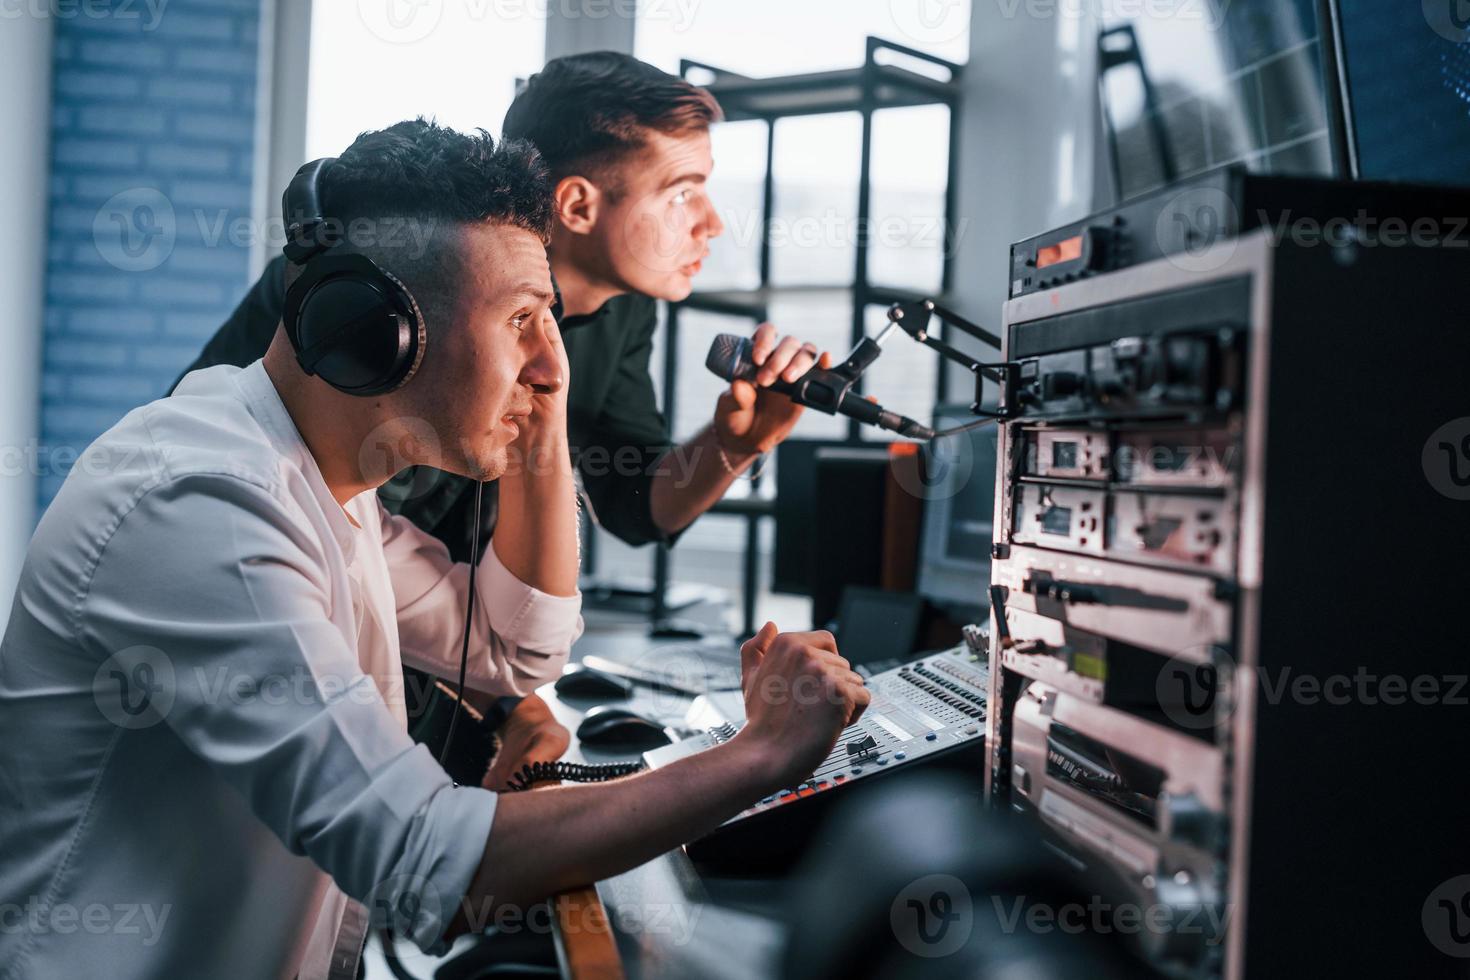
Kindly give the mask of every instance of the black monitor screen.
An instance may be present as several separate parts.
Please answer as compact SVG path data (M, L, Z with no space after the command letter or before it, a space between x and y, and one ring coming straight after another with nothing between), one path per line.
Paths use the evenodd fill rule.
M1338 0L1341 54L1348 93L1348 107L1360 178L1455 184L1470 184L1470 4L1462 0L1397 0Z
M1190 175L1237 162L1256 172L1327 176L1334 170L1315 0L1160 0L1140 6L1138 15L1105 18L1099 42L1100 90L1108 151L1119 198L1128 198Z

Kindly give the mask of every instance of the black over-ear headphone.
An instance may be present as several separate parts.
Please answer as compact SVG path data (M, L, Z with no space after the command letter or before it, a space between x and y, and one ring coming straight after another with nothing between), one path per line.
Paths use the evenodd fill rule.
M325 157L300 167L283 195L286 242L283 250L287 259L303 270L286 291L283 316L285 330L303 370L347 394L369 396L390 392L404 385L419 367L426 345L426 330L421 310L404 284L363 254L329 254L332 242L323 206L322 176L337 159Z

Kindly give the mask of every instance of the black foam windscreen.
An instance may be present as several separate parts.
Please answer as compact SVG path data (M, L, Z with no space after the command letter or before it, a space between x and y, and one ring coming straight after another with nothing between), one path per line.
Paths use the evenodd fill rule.
M722 332L713 339L706 360L706 367L717 376L727 381L742 380L751 380L755 373L751 343L748 338Z

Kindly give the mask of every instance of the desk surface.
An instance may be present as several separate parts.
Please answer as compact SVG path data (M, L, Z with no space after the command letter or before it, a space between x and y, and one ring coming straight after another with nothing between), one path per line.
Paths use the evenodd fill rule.
M697 872L682 850L673 851L628 872L595 885L615 937L623 971L628 978L699 977L729 980L772 977L786 935L778 917L782 905L771 879L711 878ZM645 624L593 622L573 652L573 661L590 653L628 662L658 645L690 641L650 641ZM539 692L560 722L573 733L567 760L597 763L637 758L637 753L622 753L578 744L575 733L578 722L598 700L562 699L549 686ZM692 699L639 687L629 700L612 702L680 727ZM564 949L594 946L567 935L567 916L558 923L558 938ZM578 978L607 975L593 961L571 971ZM573 917L571 930L586 919Z

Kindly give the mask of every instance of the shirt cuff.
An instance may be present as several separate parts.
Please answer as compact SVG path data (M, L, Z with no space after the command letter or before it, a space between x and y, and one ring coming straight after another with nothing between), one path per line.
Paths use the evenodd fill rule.
M582 597L580 591L571 596L553 596L523 582L505 567L496 553L492 539L491 546L485 549L478 571L481 582L480 597L489 613L491 626L503 640L517 647L551 655L567 652L584 631L581 613Z
M399 868L394 879L408 886L395 889L401 894L384 896L391 908L415 912L409 921L394 924L408 927L409 938L424 952L440 957L450 949L444 934L460 909L464 908L472 931L483 928L484 911L466 901L470 887L485 855L499 795L478 787L446 785L432 797L424 812L416 819L405 848L405 854L422 856L420 865Z

